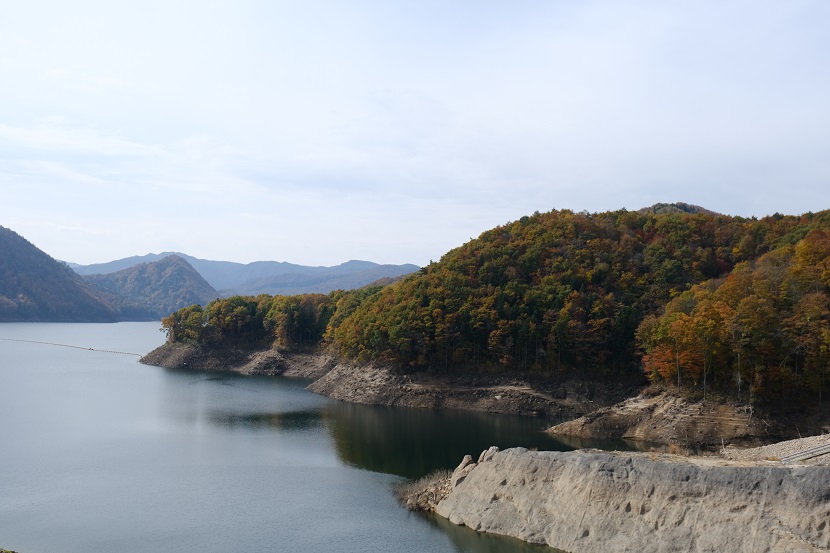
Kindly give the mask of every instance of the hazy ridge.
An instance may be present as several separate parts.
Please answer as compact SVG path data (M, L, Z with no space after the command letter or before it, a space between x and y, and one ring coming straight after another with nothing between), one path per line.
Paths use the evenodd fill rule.
M246 264L226 261L205 260L177 252L162 252L164 253L129 257L105 263L86 265L68 263L80 275L107 274L134 267L143 263L157 262L171 256L176 256L186 261L223 297L237 294L254 295L265 293L275 295L290 295L309 292L324 293L339 289L351 289L366 285L383 278L396 278L416 271L420 268L414 264L394 265L383 265L368 261L353 260L334 266L308 266L276 261L257 261Z

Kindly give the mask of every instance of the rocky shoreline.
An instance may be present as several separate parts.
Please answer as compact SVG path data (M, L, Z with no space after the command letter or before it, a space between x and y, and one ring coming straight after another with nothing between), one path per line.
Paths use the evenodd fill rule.
M314 380L307 389L334 399L365 404L436 409L456 409L518 415L543 416L564 421L589 413L602 406L612 405L635 392L636 386L618 385L599 387L583 381L564 381L545 387L519 378L499 375L469 374L445 378L428 374L401 374L391 367L377 364L358 365L339 361L324 353L280 353L272 349L210 349L190 344L166 343L140 359L141 363L173 369L189 369L231 371L245 374L278 375L308 378Z
M820 413L791 415L786 417L774 416L749 405L707 400L691 401L667 389L648 389L615 405L601 407L591 413L556 425L548 430L551 434L566 437L604 439L624 439L645 442L675 445L685 449L719 449L726 445L749 447L772 443L805 435L818 435L830 431L827 416Z
M328 355L317 353L300 353L284 354L270 348L248 349L225 348L221 349L207 348L193 344L166 343L140 358L140 363L172 369L182 369L237 372L241 374L275 376L279 375L300 378L317 379L330 371L336 364L334 358Z
M777 437L775 433L778 429L748 406L740 406L705 401L691 402L684 398L664 391L651 395L638 395L612 406L601 408L592 413L557 425L549 429L550 434L587 438L621 438L655 443L674 444L685 446L719 446L723 443L748 446L761 444Z
M476 463L468 455L449 478L430 482L431 489L413 491L401 501L410 508L431 510L455 523L480 531L503 534L534 543L545 544L569 552L594 551L651 551L659 553L720 551L753 553L766 552L827 553L830 549L830 457L792 464L766 460L735 462L725 456L691 457L664 454L604 452L585 450L569 452L540 452L517 448L501 452L492 447L480 455ZM781 450L805 447L807 443L783 444ZM820 437L830 444L830 436Z
M471 374L443 377L427 374L402 374L387 366L372 364L358 366L350 363L339 363L329 372L312 383L308 389L321 395L354 403L435 409L455 409L530 416L545 416L561 420L568 420L594 410L601 405L610 405L630 392L630 387L620 386L609 387L599 392L590 388L585 382L577 381L559 382L552 388L544 388L514 376L498 376L483 374Z
M176 369L231 371L244 374L279 375L311 379L308 390L334 399L364 404L435 409L455 409L530 416L543 416L559 422L548 431L563 439L621 439L676 446L686 449L715 449L725 445L756 446L795 437L800 433L819 435L830 420L811 420L785 421L753 410L750 406L701 401L693 402L664 390L643 390L637 384L601 383L574 380L554 382L528 380L518 375L497 375L485 373L472 373L443 376L426 373L404 374L389 366L373 363L359 365L341 361L323 352L281 353L273 349L207 348L191 344L167 343L141 358L142 363Z

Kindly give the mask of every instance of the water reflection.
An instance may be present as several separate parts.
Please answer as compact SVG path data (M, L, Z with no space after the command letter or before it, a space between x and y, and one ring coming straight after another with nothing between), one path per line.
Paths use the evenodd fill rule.
M513 538L492 534L477 532L465 526L458 526L439 516L431 514L427 515L417 515L424 518L432 525L439 528L448 535L456 549L459 553L471 551L478 553L502 553L507 550L513 553L567 553L558 549L552 548L546 545L532 544Z
M358 405L341 402L330 402L323 407L323 416L333 438L338 456L345 462L364 469L412 478L416 478L440 468L453 469L467 453L476 456L493 444L502 449L521 446L531 449L564 451L575 449L570 445L544 432L549 425L547 419L460 411L438 411L421 409Z
M205 425L236 430L254 429L258 430L309 430L322 427L319 410L328 400L310 393L304 389L308 381L295 379L255 376L245 376L228 372L206 373L193 370L164 369L166 378L161 379L160 410L164 418L194 428L199 428Z
M587 449L591 448L609 451L648 451L652 448L658 445L650 442L638 441L623 439L590 439L572 436L556 436L557 440L566 447L566 450Z
M320 428L324 425L319 411L303 411L279 413L264 413L242 414L225 411L212 411L207 414L208 421L214 424L230 428L263 429L270 429L284 431L306 431Z
M447 411L362 405L332 400L311 394L303 388L308 381L277 377L252 377L229 373L207 374L188 371L170 371L166 382L168 400L163 405L167 416L196 427L206 424L236 431L313 432L322 434L332 442L337 455L344 463L362 469L416 479L437 469L453 469L466 454L476 455L494 444L500 448L523 447L530 449L565 451L587 447L628 450L641 448L641 444L619 440L611 442L552 436L544 432L554 421L541 417L522 417L463 411Z

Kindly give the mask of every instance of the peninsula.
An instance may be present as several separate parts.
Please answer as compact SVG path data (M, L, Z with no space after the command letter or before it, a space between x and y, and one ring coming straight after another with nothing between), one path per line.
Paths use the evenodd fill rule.
M169 342L145 362L170 366L278 371L296 354L324 356L311 390L339 399L364 403L543 415L561 424L554 429L559 435L621 437L693 446L714 446L722 442L752 445L821 432L830 421L827 405L830 308L830 211L793 216L776 215L757 220L720 215L686 204L658 205L638 212L575 213L566 210L538 213L490 230L398 282L324 294L235 296L181 309L162 320ZM254 358L271 359L269 367L258 369Z

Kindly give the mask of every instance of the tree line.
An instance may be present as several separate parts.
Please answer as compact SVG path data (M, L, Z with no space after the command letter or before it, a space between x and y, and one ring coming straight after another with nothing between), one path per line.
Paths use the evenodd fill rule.
M323 295L233 297L179 310L162 321L170 340L220 345L230 343L269 345L285 349L327 348L348 359L389 362L403 371L431 371L449 374L464 370L533 372L553 378L629 378L646 373L653 381L666 381L696 392L730 394L743 399L766 399L808 393L819 399L825 392L829 358L828 320L830 212L792 216L775 215L759 219L703 213L643 213L624 210L594 214L561 210L534 214L486 232L397 283Z

